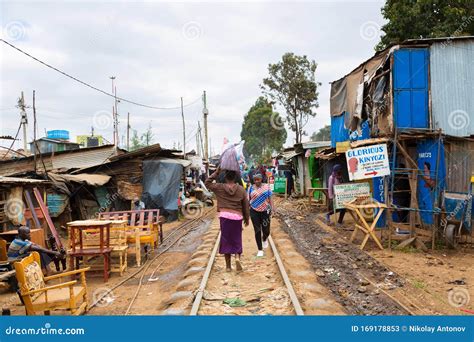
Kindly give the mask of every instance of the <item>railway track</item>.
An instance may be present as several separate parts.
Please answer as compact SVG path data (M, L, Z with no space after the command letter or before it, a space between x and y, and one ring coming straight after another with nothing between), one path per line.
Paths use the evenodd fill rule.
M151 267L154 266L149 278L152 278L160 266L166 261L166 257L161 259L169 249L176 245L179 241L202 223L205 219L210 217L215 211L213 207L209 209L205 210L203 214L182 224L174 229L168 234L164 238L163 242L160 244L152 258L148 260L137 270L116 284L112 286L95 298L93 302L89 307L88 314L114 291L128 282L140 275L139 282L134 294L123 314L128 315L133 307L134 304L139 295L144 283L144 281Z
M296 315L301 316L305 314L301 306L295 291L292 285L279 252L270 235L269 240L269 244L279 271L282 280L290 298L291 304ZM221 233L219 233L215 242L200 284L195 294L195 298L192 305L189 315L193 316L198 315L203 299L210 275L211 275L216 258L220 240Z

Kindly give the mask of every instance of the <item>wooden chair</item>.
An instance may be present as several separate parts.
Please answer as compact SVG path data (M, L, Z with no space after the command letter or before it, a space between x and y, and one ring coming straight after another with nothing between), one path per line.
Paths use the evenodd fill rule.
M8 282L12 289L17 290L17 283L15 277L15 271L13 268L13 261L8 259L7 250L7 241L0 238L0 282Z
M146 209L142 210L123 211L109 212L105 212L99 213L99 220L106 220L117 221L126 220L129 224L127 230L127 239L128 243L135 246L135 250L136 262L139 267L141 264L141 246L150 247L152 252L158 245L158 241L163 241L162 220L160 220L159 211L158 209Z
M60 274L44 277L41 268L40 255L36 252L32 252L30 255L15 263L16 275L20 289L20 295L24 304L27 315L34 315L39 312L49 315L51 310L66 309L75 315L79 315L87 311L88 305L86 279L85 272L89 269L87 268L64 272ZM60 280L64 277L68 277L73 275L80 275L80 283L74 280L52 285L46 284L52 280Z

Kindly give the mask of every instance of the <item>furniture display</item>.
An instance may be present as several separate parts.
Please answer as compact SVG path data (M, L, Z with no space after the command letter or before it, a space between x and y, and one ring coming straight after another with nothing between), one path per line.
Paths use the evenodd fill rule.
M19 288L19 295L21 296L27 315L34 315L42 311L46 315L50 314L52 310L67 309L74 315L79 315L87 311L88 306L86 278L85 273L88 269L86 268L65 272L50 276L44 277L41 268L40 255L36 252L32 252L30 255L15 263L14 265ZM80 275L80 281L74 280L49 285L49 281L60 280L65 277L76 276Z

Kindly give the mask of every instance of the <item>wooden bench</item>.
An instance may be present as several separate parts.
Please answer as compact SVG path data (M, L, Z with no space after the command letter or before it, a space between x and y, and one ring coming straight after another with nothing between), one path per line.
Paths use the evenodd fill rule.
M105 212L99 213L98 220L108 220L113 222L119 220L128 222L127 231L127 240L129 244L133 244L135 247L136 262L139 267L141 264L141 245L149 246L153 250L158 247L158 239L161 243L163 239L162 221L160 218L158 209L146 209L137 211L136 210L126 211Z

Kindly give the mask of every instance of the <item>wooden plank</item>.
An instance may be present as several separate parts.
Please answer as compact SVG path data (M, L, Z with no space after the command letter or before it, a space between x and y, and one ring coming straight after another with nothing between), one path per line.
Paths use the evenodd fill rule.
M37 215L32 201L31 196L28 190L24 190L24 193L25 197L28 207L31 212L32 217L36 228L42 228Z
M56 245L58 249L59 250L63 249L63 246L58 233L52 221L47 208L46 207L40 192L39 191L36 187L33 190L34 194L42 212L44 217L51 232L55 239Z

